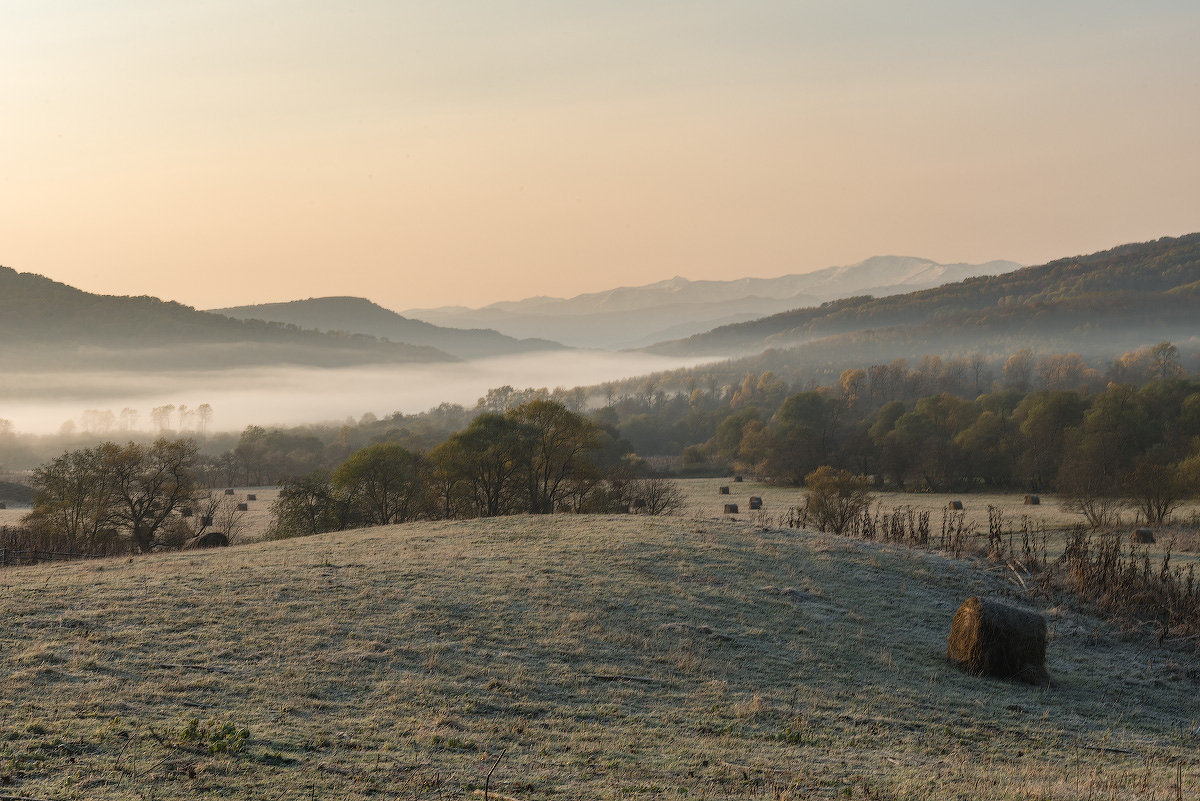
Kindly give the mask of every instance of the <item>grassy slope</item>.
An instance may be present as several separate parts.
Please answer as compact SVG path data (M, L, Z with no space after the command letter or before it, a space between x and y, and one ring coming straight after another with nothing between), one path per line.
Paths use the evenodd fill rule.
M516 798L596 798L865 797L866 789L905 798L1173 798L1174 757L1185 762L1185 798L1200 789L1195 664L1115 637L1093 619L1051 609L1053 691L968 677L946 666L942 656L954 607L971 593L1003 593L1008 583L975 565L828 536L757 530L743 521L559 516L409 525L196 553L0 571L0 611L11 624L1 651L0 794L52 799L247 797L278 799L467 798L503 749L493 786ZM251 733L245 752L231 756L195 754L183 735L192 716L203 725L229 722ZM603 680L611 674L650 678L653 682Z

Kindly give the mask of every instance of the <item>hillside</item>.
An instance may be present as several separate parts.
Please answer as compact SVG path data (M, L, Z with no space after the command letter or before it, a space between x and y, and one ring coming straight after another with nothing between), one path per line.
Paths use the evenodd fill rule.
M491 789L513 798L1045 798L1108 799L1174 797L1175 763L1182 764L1184 797L1196 795L1195 677L1167 651L1135 645L1094 619L1060 608L1050 610L1052 690L966 676L942 657L953 611L968 594L1007 595L1016 585L982 566L823 535L755 528L744 521L633 517L553 516L406 525L198 552L4 570L0 610L13 623L0 656L6 691L0 704L10 736L0 741L5 794L18 797L112 799L223 797L288 799L469 798L493 766Z
M433 347L461 358L474 358L562 348L558 343L542 339L516 339L489 329L467 329L447 328L405 317L363 298L349 297L325 297L285 302L212 309L211 312L238 319L252 319L296 325L302 328L363 334L396 342Z
M934 286L972 276L1000 274L1020 266L1013 262L995 261L980 265L959 264L941 265L928 259L880 255L856 264L773 278L743 278L724 281L694 281L679 277L635 287L623 287L566 298L539 297L496 303L477 309L458 307L407 310L404 314L444 326L488 326L516 336L542 335L574 345L617 348L642 346L667 338L707 331L717 324L739 322L782 311L867 292L880 296Z
M679 355L740 355L802 345L813 358L848 358L862 350L877 353L877 358L943 352L949 349L1034 347L1098 354L1165 339L1183 342L1200 333L1195 324L1200 288L1200 233L1186 236L1123 246L1095 254L1064 259L995 276L979 277L927 290L882 298L861 296L783 313L648 347L650 352Z
M0 368L42 370L69 368L179 369L278 364L337 366L352 364L451 361L455 358L434 348L382 341L362 335L335 335L259 321L240 321L151 297L128 297L91 294L41 276L0 267L0 338L5 346L0 353Z

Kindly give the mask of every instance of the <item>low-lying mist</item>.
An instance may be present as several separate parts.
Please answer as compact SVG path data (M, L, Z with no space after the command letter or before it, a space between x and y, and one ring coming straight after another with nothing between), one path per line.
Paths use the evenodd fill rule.
M702 363L708 359L581 351L554 351L453 363L361 366L331 369L286 367L229 369L225 371L10 373L0 378L0 420L10 420L14 433L47 434L63 431L85 431L116 438L125 431L153 431L159 428L187 431L234 431L249 425L300 424L357 418L369 412L381 417L394 412L417 413L447 402L472 407L489 389L501 386L571 388ZM206 403L212 415L196 413Z

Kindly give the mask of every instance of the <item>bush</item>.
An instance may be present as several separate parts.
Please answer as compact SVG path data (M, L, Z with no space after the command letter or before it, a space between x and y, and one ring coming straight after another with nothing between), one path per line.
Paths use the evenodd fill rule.
M806 497L805 501L807 518L812 519L820 531L842 534L853 521L864 514L873 500L865 478L846 471L823 465L805 476Z

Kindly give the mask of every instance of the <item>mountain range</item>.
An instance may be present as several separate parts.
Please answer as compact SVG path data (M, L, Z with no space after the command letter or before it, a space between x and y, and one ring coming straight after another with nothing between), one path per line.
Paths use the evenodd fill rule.
M396 342L432 347L463 359L486 357L563 348L561 344L543 339L516 339L493 330L449 328L414 319L409 319L364 298L339 296L215 309L209 311L237 319L253 319L291 324L301 328L348 332L368 335Z
M879 255L854 265L831 267L809 273L787 275L775 278L746 278L724 281L694 281L679 277L641 286L624 287L567 298L535 297L518 301L498 302L475 310L460 306L405 310L402 315L448 327L488 327L515 337L539 336L578 347L633 348L706 331L720 325L755 319L786 310L815 305L828 300L863 294L886 296L963 280L974 276L1003 274L1021 266L1012 261L994 261L983 264L939 264L928 259Z
M1107 359L1128 350L1163 340L1200 345L1200 233L1127 245L1092 254L1067 258L995 276L977 277L927 290L887 297L852 297L730 325L645 348L652 353L683 356L746 356L772 350L794 360L817 362L877 362L928 354L961 355L972 350L1013 351L1030 345L1041 351L1074 352Z
M200 369L288 364L329 367L357 364L456 361L454 356L431 347L391 342L355 333L323 333L280 323L238 320L151 297L112 296L89 293L45 277L0 266L0 340L6 346L0 350L0 368L36 371L63 369L117 369L121 370Z

